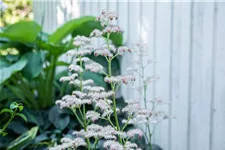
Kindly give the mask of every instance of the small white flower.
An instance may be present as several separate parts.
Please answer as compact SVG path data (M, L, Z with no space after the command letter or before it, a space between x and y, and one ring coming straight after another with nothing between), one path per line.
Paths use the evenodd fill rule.
M122 47L119 47L117 51L118 51L118 54L123 55L124 52L132 52L132 49L129 48L125 46L120 46Z
M99 30L97 29L95 29L91 32L90 37L101 37L103 33Z
M92 63L85 65L85 69L95 73L100 72L103 70L102 64L101 66L99 63L92 62L94 63Z
M69 71L79 72L83 72L83 70L79 65L75 65L71 64L69 67Z
M98 112L92 111L87 111L86 116L87 119L91 119L93 122L99 119L100 115Z
M90 60L88 57L80 57L82 58L77 58L76 57L75 62L81 62L79 61L86 62Z
M139 135L137 136L141 137L143 136L143 134L142 130L138 129L130 129L132 130L128 130L127 135L129 138L134 137L135 135Z
M85 45L90 43L90 39L84 36L79 36L79 35L75 37L74 40L74 44L73 42L74 46L85 46Z

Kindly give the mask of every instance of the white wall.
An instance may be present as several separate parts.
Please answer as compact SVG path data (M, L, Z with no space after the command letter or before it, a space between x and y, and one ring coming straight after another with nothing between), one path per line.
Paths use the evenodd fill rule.
M164 2L130 2L126 1L120 2L116 1L104 2L99 1L91 2L69 0L51 1L53 0L45 1L34 1L34 9L35 19L40 22L43 10L45 10L45 15L44 27L45 31L52 32L60 24L69 19L82 15L98 15L102 9L107 9L117 11L119 15L118 23L125 30L125 43L128 45L141 41L147 42L149 46L149 55L156 59L156 64L149 68L149 74L155 74L160 76L160 80L150 87L148 93L150 97L161 97L166 101L170 102L169 106L163 106L162 109L172 115L177 117L177 119L166 121L158 126L154 138L154 142L158 144L165 150L225 150L225 3L221 2L214 3L212 2L172 2L168 3ZM122 92L125 98L130 98L131 87L123 87ZM122 61L122 68L128 66L129 54Z

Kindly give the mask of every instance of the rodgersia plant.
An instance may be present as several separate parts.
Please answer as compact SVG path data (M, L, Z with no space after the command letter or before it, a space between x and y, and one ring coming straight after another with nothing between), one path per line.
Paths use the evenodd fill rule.
M110 35L113 33L118 33L122 32L119 26L115 25L114 22L117 18L117 14L104 10L103 10L100 16L95 19L100 22L103 28L102 31L96 29L90 34L90 38L79 36L75 37L74 44L78 49L68 51L67 55L75 57L74 63L69 66L70 76L61 77L60 82L66 82L77 87L77 90L73 91L71 95L65 95L61 100L57 100L56 103L61 108L68 108L73 111L82 128L80 131L73 131L74 138L70 138L66 137L61 140L62 144L51 148L51 150L68 149L76 149L79 147L86 147L88 150L95 149L99 141L103 139L105 141L102 148L110 150L139 150L138 145L129 141L135 136L143 137L144 134L141 129L137 128L126 130L129 124L137 124L141 123L148 124L152 117L161 116L161 113L155 112L146 108L142 109L140 104L135 101L128 101L128 104L120 110L117 108L116 97L116 93L121 84L126 84L131 81L136 81L133 75L125 75L113 76L111 64L113 59L120 55L122 55L127 52L132 52L133 50L124 46L118 47L118 48L110 44ZM110 85L111 90L107 91L102 87L96 85L92 79L84 80L83 73L86 70L96 73L100 73L105 75L104 81ZM108 68L105 68L99 64L90 60L87 56L93 53L96 57L101 56L105 57L108 64ZM106 42L99 48L93 48L91 44L91 38L97 38L95 37L104 38ZM118 119L118 113L122 112L127 114L127 118L123 120L123 124L121 126ZM108 125L102 126L97 124L97 120L103 120L108 122ZM86 110L85 105L93 105L93 110ZM91 141L95 141L92 146ZM162 118L165 118L164 114Z
M149 87L149 85L155 82L159 79L159 77L155 75L150 76L146 76L146 71L150 72L147 68L147 67L156 62L152 59L147 59L149 58L148 53L148 48L146 44L142 43L136 43L133 52L133 60L132 67L127 68L127 72L132 73L137 76L139 80L139 84L138 85L134 85L133 88L138 91L139 97L138 99L142 101L144 105L144 109L140 109L140 101L138 102L134 102L136 101L130 102L130 103L125 110L128 112L131 110L134 112L129 112L135 114L132 119L130 119L128 123L133 124L138 124L136 125L144 124L145 128L145 137L148 143L148 149L152 150L152 136L157 125L163 121L170 118L174 118L159 110L158 107L160 105L167 104L167 102L165 102L160 98L157 97L150 100L147 97L147 91ZM127 122L126 120L123 122Z

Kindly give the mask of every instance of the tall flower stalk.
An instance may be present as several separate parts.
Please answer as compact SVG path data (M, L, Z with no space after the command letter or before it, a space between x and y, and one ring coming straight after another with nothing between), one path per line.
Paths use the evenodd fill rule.
M119 17L115 13L103 10L100 16L98 16L96 20L100 22L103 28L102 32L96 28L90 35L90 38L82 36L78 36L74 38L74 44L78 49L68 51L67 54L75 58L75 64L72 63L69 67L70 75L60 78L60 81L68 83L77 87L77 90L73 91L71 95L64 95L61 100L57 100L56 103L61 108L70 108L73 112L82 127L81 131L73 131L73 138L65 137L61 140L62 144L54 146L51 150L66 149L76 149L79 147L85 147L89 150L96 150L98 144L100 140L104 141L103 148L109 150L140 150L137 144L130 141L134 136L142 137L144 134L140 128L134 128L127 131L127 126L130 124L138 125L141 123L148 124L152 117L164 117L163 113L147 110L147 103L145 109L142 109L138 101L127 101L127 105L121 109L117 108L116 95L117 91L122 84L126 84L131 81L135 81L135 77L131 75L120 75L114 76L112 69L112 62L117 56L121 56L127 52L132 52L133 50L125 46L116 47L110 43L110 38L111 34L120 33L122 32L119 26L115 25L114 22ZM107 91L102 87L95 84L93 80L90 79L84 80L83 75L85 71L103 74L105 75L104 81L110 85L111 89ZM105 58L108 64L108 68L105 68L99 64L91 60L86 56L92 54L97 57L100 56ZM105 39L105 44L103 44L98 48L93 48L91 44L91 38L96 38L96 37ZM118 117L118 113L125 113L127 117L120 124ZM97 120L105 120L108 124L104 126L98 124ZM91 110L86 110L86 105L92 105L93 109ZM146 95L147 85L144 92L146 104L147 102Z
M147 70L149 74L149 69L146 68L151 64L155 63L155 61L150 59L147 58L149 58L148 53L148 48L146 44L142 43L137 43L134 48L133 55L135 56L132 65L132 67L128 68L127 69L128 72L131 72L137 76L140 81L140 84L133 87L140 93L140 99L143 100L144 108L142 111L144 111L143 113L147 114L141 122L144 123L145 127L146 138L148 143L149 150L152 150L152 136L157 125L163 121L164 120L170 118L170 116L169 116L162 111L158 110L157 107L158 105L167 104L161 100L163 99L157 97L150 100L147 97L147 93L150 84L156 82L159 78L159 77L155 75L149 76L146 75L146 70ZM150 108L146 107L148 106L152 107Z

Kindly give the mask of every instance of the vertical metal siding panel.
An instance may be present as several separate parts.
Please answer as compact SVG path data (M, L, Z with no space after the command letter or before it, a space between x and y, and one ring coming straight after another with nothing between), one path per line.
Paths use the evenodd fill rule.
M182 3L178 2L174 2L172 5L173 13L171 14L173 18L171 22L171 47L170 74L170 97L169 101L170 107L170 112L169 110L170 115L176 115L177 119L170 119L169 121L170 129L169 127L170 136L169 134L170 143L169 141L170 147L167 149L174 150L181 148L179 149L184 149L181 145L182 143L186 141L181 138L180 139L180 134L179 129L181 128L179 122L179 121L184 118L181 118L177 115L183 111L179 112L179 107L177 103L182 100L183 97L180 97L179 92L180 85L179 83L180 79L179 68L180 61L180 56L182 52L181 49L182 36L181 34L182 28L181 23L182 25L182 16L181 18L182 12ZM185 132L185 135L182 136L183 137L187 136Z
M157 23L156 36L156 74L160 75L160 79L156 84L156 97L162 97L164 101L169 101L169 76L170 70L169 66L170 60L170 39L171 35L170 31L171 27L171 5L172 4L168 3L159 2L158 4L157 2L157 20L156 25ZM156 144L158 144L164 149L168 149L169 141L168 137L169 135L169 126L168 121L163 122L157 126L156 131ZM157 107L162 110L166 113L169 113L169 109L168 106L159 106L161 107Z
M192 76L191 84L191 109L190 118L191 116L190 125L190 149L202 149L201 146L201 139L204 139L204 137L201 137L201 128L203 128L204 127L199 127L199 122L201 125L201 116L202 118L201 113L205 113L206 112L201 112L202 107L205 107L204 103L202 103L202 99L201 95L206 93L202 93L202 83L203 85L202 77L204 73L203 69L202 56L203 52L204 54L203 47L204 44L202 40L203 38L203 19L204 3L198 2L200 3L194 3L193 14L194 15L193 22L193 35L192 39L193 43L192 60L192 72L191 76ZM205 126L208 124L204 124Z
M190 149L199 149L199 144L196 140L200 138L199 133L197 129L197 125L198 119L196 113L200 113L197 111L199 111L197 105L199 102L201 98L200 99L201 87L201 77L202 73L201 62L202 42L202 41L199 40L202 39L203 14L202 3L194 3L193 10L193 34L192 39L193 43L192 50L192 56L191 75L191 80L189 81L191 85L190 88L190 101L191 99L190 106L190 132Z
M215 41L215 47L214 51L215 55L214 61L215 59L215 66L214 64L215 70L214 78L215 82L214 90L213 105L212 112L213 110L213 136L212 149L210 150L224 150L225 148L225 80L224 82L225 76L225 65L224 61L225 55L225 41L224 43L225 35L225 21L224 17L225 11L225 3L219 2L221 3L216 3L218 10L216 7L217 18L215 19L216 23L215 30L215 37L214 35Z
M85 10L84 8L85 12L84 10L84 15L89 16L91 15L91 5L90 1L84 1L85 5Z
M210 107L211 97L211 82L209 82L212 78L212 67L211 67L213 62L212 57L213 53L212 48L213 50L213 17L214 11L213 6L214 6L212 2L207 2L209 3L200 3L203 7L203 12L202 39L197 39L202 42L202 47L201 56L198 58L201 62L201 72L202 70L201 77L201 85L200 90L201 90L199 94L200 98L195 104L197 108L196 112L195 113L196 118L198 118L196 124L198 126L194 127L197 129L199 138L195 141L199 144L198 149L210 150L209 149L210 145L209 147L210 140L209 142L210 136L210 111L211 105Z
M173 47L175 54L173 62L173 68L174 72L172 80L173 85L172 86L172 110L171 114L177 118L172 120L171 121L171 150L187 150L187 143L188 113L188 95L189 75L188 77L189 71L189 64L190 36L191 18L190 20L191 3L184 3L178 2L174 4L174 26L173 28L174 32L173 43Z
M80 14L80 16L83 16L84 12L84 6L85 8L84 0L79 0Z

